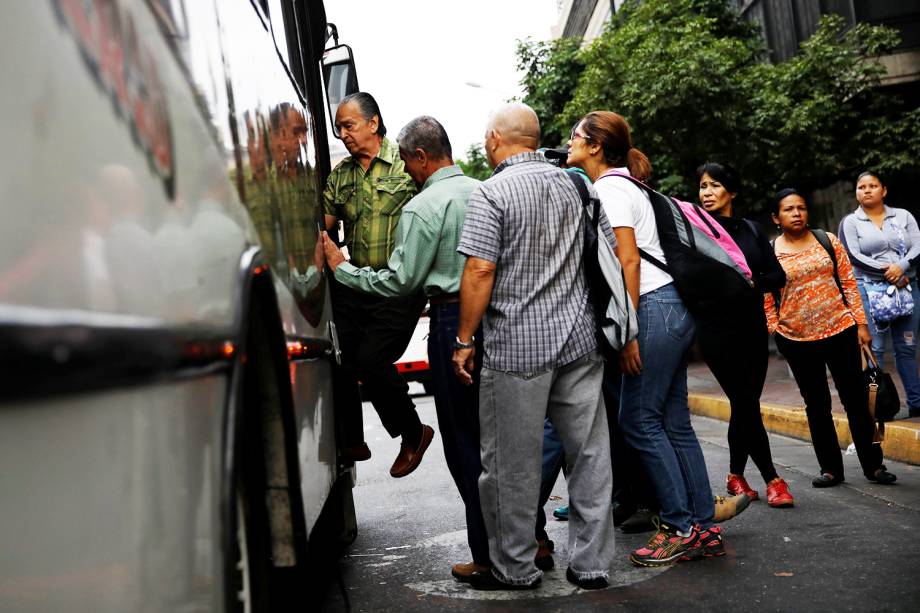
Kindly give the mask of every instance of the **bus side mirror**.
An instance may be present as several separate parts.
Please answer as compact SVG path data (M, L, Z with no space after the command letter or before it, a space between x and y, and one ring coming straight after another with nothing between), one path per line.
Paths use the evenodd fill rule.
M326 91L328 108L333 132L336 138L340 138L339 132L335 125L335 120L337 109L343 98L359 91L357 78L352 51L349 46L342 44L325 50L322 62L323 68L323 74Z

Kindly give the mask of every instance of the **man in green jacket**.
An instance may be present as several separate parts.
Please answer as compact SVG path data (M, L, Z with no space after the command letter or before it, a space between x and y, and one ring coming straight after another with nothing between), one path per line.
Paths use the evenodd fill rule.
M474 572L485 572L489 566L488 543L479 503L478 478L481 471L479 448L478 385L464 386L453 374L451 362L459 314L459 289L465 258L456 251L464 220L469 195L481 182L465 176L460 168L453 164L451 146L444 128L434 118L423 116L412 120L401 131L398 138L400 155L420 192L403 210L397 228L396 244L385 268L359 267L348 261L327 235L323 237L327 261L338 282L350 288L380 296L401 296L423 289L431 304L428 355L435 392L434 397L447 464L465 505L468 539L473 561L454 565L451 573L461 581L467 581Z
M370 450L364 441L360 396L357 382L361 380L363 395L374 405L387 432L393 437L402 436L400 451L390 471L392 477L404 477L416 468L433 437L433 429L421 423L408 392L408 385L399 375L394 364L406 349L425 303L425 295L419 290L403 296L385 298L358 291L340 283L332 282L333 312L342 352L342 366L334 369L335 407L339 427L340 459L345 463L369 459ZM402 209L417 191L412 180L406 172L397 148L386 136L386 129L377 103L370 94L361 92L345 97L337 110L335 124L349 155L330 174L324 193L324 211L327 230L332 231L341 219L344 225L345 243L354 264L376 270L385 267L395 244L396 228Z

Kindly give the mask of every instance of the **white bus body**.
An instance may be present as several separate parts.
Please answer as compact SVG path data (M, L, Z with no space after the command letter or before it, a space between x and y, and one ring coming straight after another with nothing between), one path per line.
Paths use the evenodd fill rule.
M297 0L33 0L4 3L0 33L0 119L4 141L0 155L0 514L0 611L129 611L268 610L306 586L309 540L324 508L341 521L351 492L336 459L330 373L335 341L318 229L322 186L329 169L320 69L326 24L321 2Z

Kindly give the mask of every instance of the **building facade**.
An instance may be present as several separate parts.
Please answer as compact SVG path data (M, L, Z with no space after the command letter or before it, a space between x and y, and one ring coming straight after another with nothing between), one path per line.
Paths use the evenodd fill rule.
M848 27L861 23L884 25L898 30L900 42L890 53L879 58L887 72L880 83L885 95L899 96L912 106L920 106L920 0L735 0L743 17L758 24L769 51L769 59L773 62L783 62L794 56L800 45L816 31L821 15L834 14L842 16ZM842 181L813 193L817 225L834 229L841 218L855 207L851 181ZM889 204L910 209L916 216L920 212L915 196L920 186L914 180L889 182Z
M849 27L862 23L885 25L898 31L901 40L897 47L889 54L879 59L888 71L881 84L913 102L920 103L920 0L881 1L877 0L735 0L743 17L758 24L768 48L771 62L781 62L790 59L796 52L800 44L811 36L817 29L821 16L827 14L837 14L843 17Z
M559 10L559 20L552 30L552 37L557 38L568 38L575 37L582 38L586 44L601 34L606 24L619 7L623 4L624 0L558 0Z

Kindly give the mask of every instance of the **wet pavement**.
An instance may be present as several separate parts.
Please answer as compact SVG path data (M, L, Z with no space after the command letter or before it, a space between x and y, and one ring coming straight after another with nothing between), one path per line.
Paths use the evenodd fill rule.
M658 610L833 611L914 611L920 595L920 583L911 579L920 573L916 526L920 524L920 467L888 462L889 468L900 477L897 486L878 486L863 479L854 455L844 456L847 481L836 489L816 490L809 485L817 469L810 443L771 434L771 445L777 467L796 498L795 509L770 509L764 501L755 502L742 515L725 524L727 556L652 570L635 568L625 558L630 550L643 544L648 535L627 535L615 530L616 558L611 568L611 588L588 593L565 581L567 524L550 519L548 530L556 545L556 568L546 573L541 587L532 592L477 592L449 577L452 563L469 560L461 501L447 471L438 434L418 471L403 479L391 479L387 473L399 444L387 436L371 406L365 405L366 437L374 457L359 464L355 497L360 535L340 562L340 584L332 587L321 611L599 611L614 608L636 611ZM725 422L694 416L715 493L722 493L728 462ZM431 397L416 397L421 418L438 429ZM547 504L548 512L566 500L565 481L560 477L553 494L561 498ZM751 484L764 495L763 484L751 477Z

